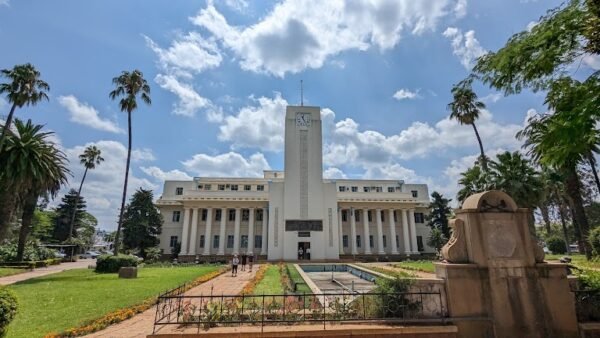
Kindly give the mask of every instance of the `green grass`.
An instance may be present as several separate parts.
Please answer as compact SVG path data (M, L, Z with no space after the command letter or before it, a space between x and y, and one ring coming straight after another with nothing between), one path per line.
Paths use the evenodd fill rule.
M306 294L312 293L312 291L305 282L301 275L300 274L294 266L294 264L287 264L287 269L289 276L290 280L294 283L297 283L297 288L296 292L299 293L308 293Z
M394 265L397 267L409 270L413 270L425 272L430 273L435 273L435 268L432 261L426 260L421 260L417 261L406 261L400 262Z
M253 290L253 294L257 295L268 294L284 294L284 288L281 282L281 276L278 265L269 265L265 273L263 278L258 283Z
M415 278L415 275L405 271L388 269L375 266L371 266L359 265L365 268L388 276L400 278Z
M21 273L29 271L27 269L11 268L6 268L2 267L1 269L0 267L0 277L5 277Z
M585 255L581 254L573 254L569 256L572 260L571 264L581 268L593 268L600 269L600 257L593 258L591 261L587 261ZM559 261L561 257L567 256L566 254L558 255L548 254L544 256L546 261Z
M141 303L163 291L172 288L210 272L217 270L219 266L203 266L195 268L139 268L137 279L119 279L117 274L98 274L90 269L77 269L28 280L9 286L17 294L19 302L19 313L9 327L8 337L42 337L49 332L59 332L79 325L86 321L95 319L115 310Z

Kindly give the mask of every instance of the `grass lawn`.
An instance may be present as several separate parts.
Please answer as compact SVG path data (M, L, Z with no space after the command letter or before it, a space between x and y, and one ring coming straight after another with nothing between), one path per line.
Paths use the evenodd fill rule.
M394 265L397 267L409 270L414 270L421 271L429 273L435 273L435 269L432 261L426 260L420 260L418 261L403 261L396 264Z
M581 254L573 254L569 256L572 260L571 264L572 264L581 268L593 268L600 269L600 259L598 258L594 259L590 261L587 261L585 255ZM545 261L559 261L563 257L568 255L562 254L557 255L551 254L545 254Z
M395 270L388 269L380 267L367 265L359 265L367 269L386 275L393 277L404 278L415 278L415 275L405 271Z
M290 280L295 283L297 283L297 288L296 292L299 293L308 293L306 294L312 293L312 291L305 282L301 275L300 274L294 266L294 264L287 264L287 269L289 276Z
M77 269L28 280L9 286L17 294L19 302L19 313L9 327L8 337L42 337L49 332L59 332L77 326L83 322L100 317L112 311L140 303L167 289L175 287L185 282L193 280L202 275L217 270L220 266L202 266L196 267L149 268L139 268L137 279L119 279L117 274L98 274L90 269Z
M284 294L284 288L281 282L281 274L277 265L269 265L265 273L263 278L258 283L255 287L252 293L256 295L269 294Z
M7 268L3 267L1 268L0 269L0 277L4 277L13 275L29 271L27 269L11 268Z

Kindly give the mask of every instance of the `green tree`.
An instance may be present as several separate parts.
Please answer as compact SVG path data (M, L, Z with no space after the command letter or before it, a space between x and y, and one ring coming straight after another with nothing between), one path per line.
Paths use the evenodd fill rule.
M427 240L427 245L436 249L438 255L441 249L447 242L449 238L444 235L442 231L438 228L433 228L430 232L430 234Z
M18 199L22 212L17 253L17 259L22 260L26 241L30 231L35 210L39 196L46 194L55 196L62 184L65 184L70 173L66 166L67 160L65 156L48 138L53 132L41 132L43 125L35 125L29 120L25 124L16 118L15 125L17 133L8 135L4 150L0 155L0 168L4 168L0 173L0 181L8 182L7 186L11 194Z
M490 163L491 171L490 175L492 188L503 191L512 197L518 206L524 208L534 209L540 205L544 196L544 187L540 173L530 165L530 161L525 158L518 152L505 152L497 155L497 160Z
M143 76L142 72L135 70L131 72L123 71L120 76L113 78L112 82L116 86L114 90L109 93L110 98L114 100L120 97L119 105L121 112L127 112L128 118L128 149L122 199L114 245L114 255L118 255L121 228L122 226L127 192L128 178L130 165L132 142L132 127L131 116L133 111L138 108L137 101L138 94L142 101L149 105L151 104L150 92L150 88Z
M101 155L101 150L94 145L86 147L83 153L79 155L80 162L85 168L84 174L83 176L76 196L79 198L81 194L81 192L88 170L95 169L96 165L98 165L105 160ZM78 210L77 208L73 208L71 218L69 224L68 239L71 239L72 233L73 235L73 230L76 214Z
M449 206L451 199L446 198L441 194L436 191L434 191L431 195L432 200L429 206L429 213L427 217L428 224L432 229L439 229L445 238L450 239L450 229L448 223L448 217L452 215L452 210Z
M32 222L32 231L31 235L34 239L38 239L41 241L45 241L51 238L53 230L53 220L55 216L55 212L51 210L43 210L38 206L34 212L34 216Z
M472 79L467 79L454 86L451 91L453 96L453 101L448 104L448 108L451 112L450 119L454 119L462 125L471 125L474 131L480 150L480 162L484 171L488 170L487 162L481 138L477 129L475 122L479 117L481 110L485 108L485 104L477 99L478 98L471 86Z
M86 203L83 197L78 196L78 192L74 189L70 189L63 197L55 212L54 225L52 237L53 240L61 243L70 239L77 234L78 229L83 225L83 214L86 210ZM72 219L72 215L76 215L76 219Z
M130 203L126 207L123 220L123 244L125 249L135 249L139 250L142 257L145 257L147 248L156 246L159 242L158 236L161 232L163 219L158 209L153 202L153 194L151 190L145 190L141 188L134 193Z
M462 173L458 183L461 187L457 194L457 199L461 204L470 196L476 193L482 192L488 190L490 190L489 175L485 173L482 169L480 165L476 164Z
M44 99L49 100L46 92L50 89L47 83L40 79L40 72L36 70L32 64L15 65L12 69L4 69L0 70L0 75L8 79L8 83L0 83L0 94L6 94L8 101L12 105L0 136L0 153L2 148L6 136L11 126L15 110L26 105L35 105Z

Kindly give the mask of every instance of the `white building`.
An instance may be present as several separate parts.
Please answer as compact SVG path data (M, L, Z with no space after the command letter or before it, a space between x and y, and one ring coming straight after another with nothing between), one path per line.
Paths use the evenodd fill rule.
M323 179L322 152L322 127L319 107L288 106L285 119L285 152L284 171L264 171L264 178L229 178L197 177L190 181L166 181L162 195L157 203L165 220L161 236L160 245L166 255L176 243L181 242L180 259L186 260L243 253L265 256L270 260L295 260L299 258L299 249L310 249L310 260L335 260L339 258L368 255L403 256L435 251L424 244L430 232L423 219L429 203L427 186L423 184L407 184L399 180Z

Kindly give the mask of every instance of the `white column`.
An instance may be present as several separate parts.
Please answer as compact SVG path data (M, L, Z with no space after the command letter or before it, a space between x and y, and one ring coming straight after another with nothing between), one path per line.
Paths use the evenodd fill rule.
M404 241L405 253L409 256L411 252L410 248L409 235L409 226L407 214L407 210L406 209L402 209L402 217L403 237Z
M342 255L344 254L343 242L343 238L342 219L342 209L340 208L338 208L338 225L339 245L339 254Z
M267 255L267 250L268 224L268 215L267 208L262 208L262 214L263 212L262 219L262 240L261 255Z
M409 212L409 220L411 236L412 252L412 253L416 254L420 252L418 250L417 239L416 230L414 216L414 209L410 209Z
M241 209L236 207L235 212L234 233L234 245L233 252L239 254L240 244L240 227Z
M206 223L205 236L204 251L203 255L210 255L210 250L212 242L211 239L212 233L211 235L212 221L212 208L207 208Z
M363 209L362 215L363 217L364 239L363 244L364 242L364 254L371 254L370 241L369 221L368 218L368 209Z
M356 230L355 211L352 207L350 210L351 230L351 238L349 242L351 249L352 256L358 254L356 240L356 235L357 237Z
M249 212L249 221L248 226L249 224L248 235L248 246L246 252L251 255L253 254L254 248L254 218L255 209L250 207Z
M198 219L198 214L200 210L199 208L193 208L192 211L192 219L191 228L190 243L188 251L189 256L190 255L196 255L197 241Z
M376 209L376 218L377 232L377 236L378 254L385 254L383 242L383 234L381 216L381 209Z
M220 227L220 231L219 238L220 236L218 255L224 255L225 253L225 246L226 240L225 235L226 231L226 225L227 209L222 207L221 212Z
M395 255L398 254L398 251L396 243L396 228L394 216L394 209L389 209L389 217L390 235L391 241L390 239L391 249L391 254Z
M184 208L183 227L182 231L182 235L181 246L180 255L187 255L188 251L189 230L190 212L190 208Z

